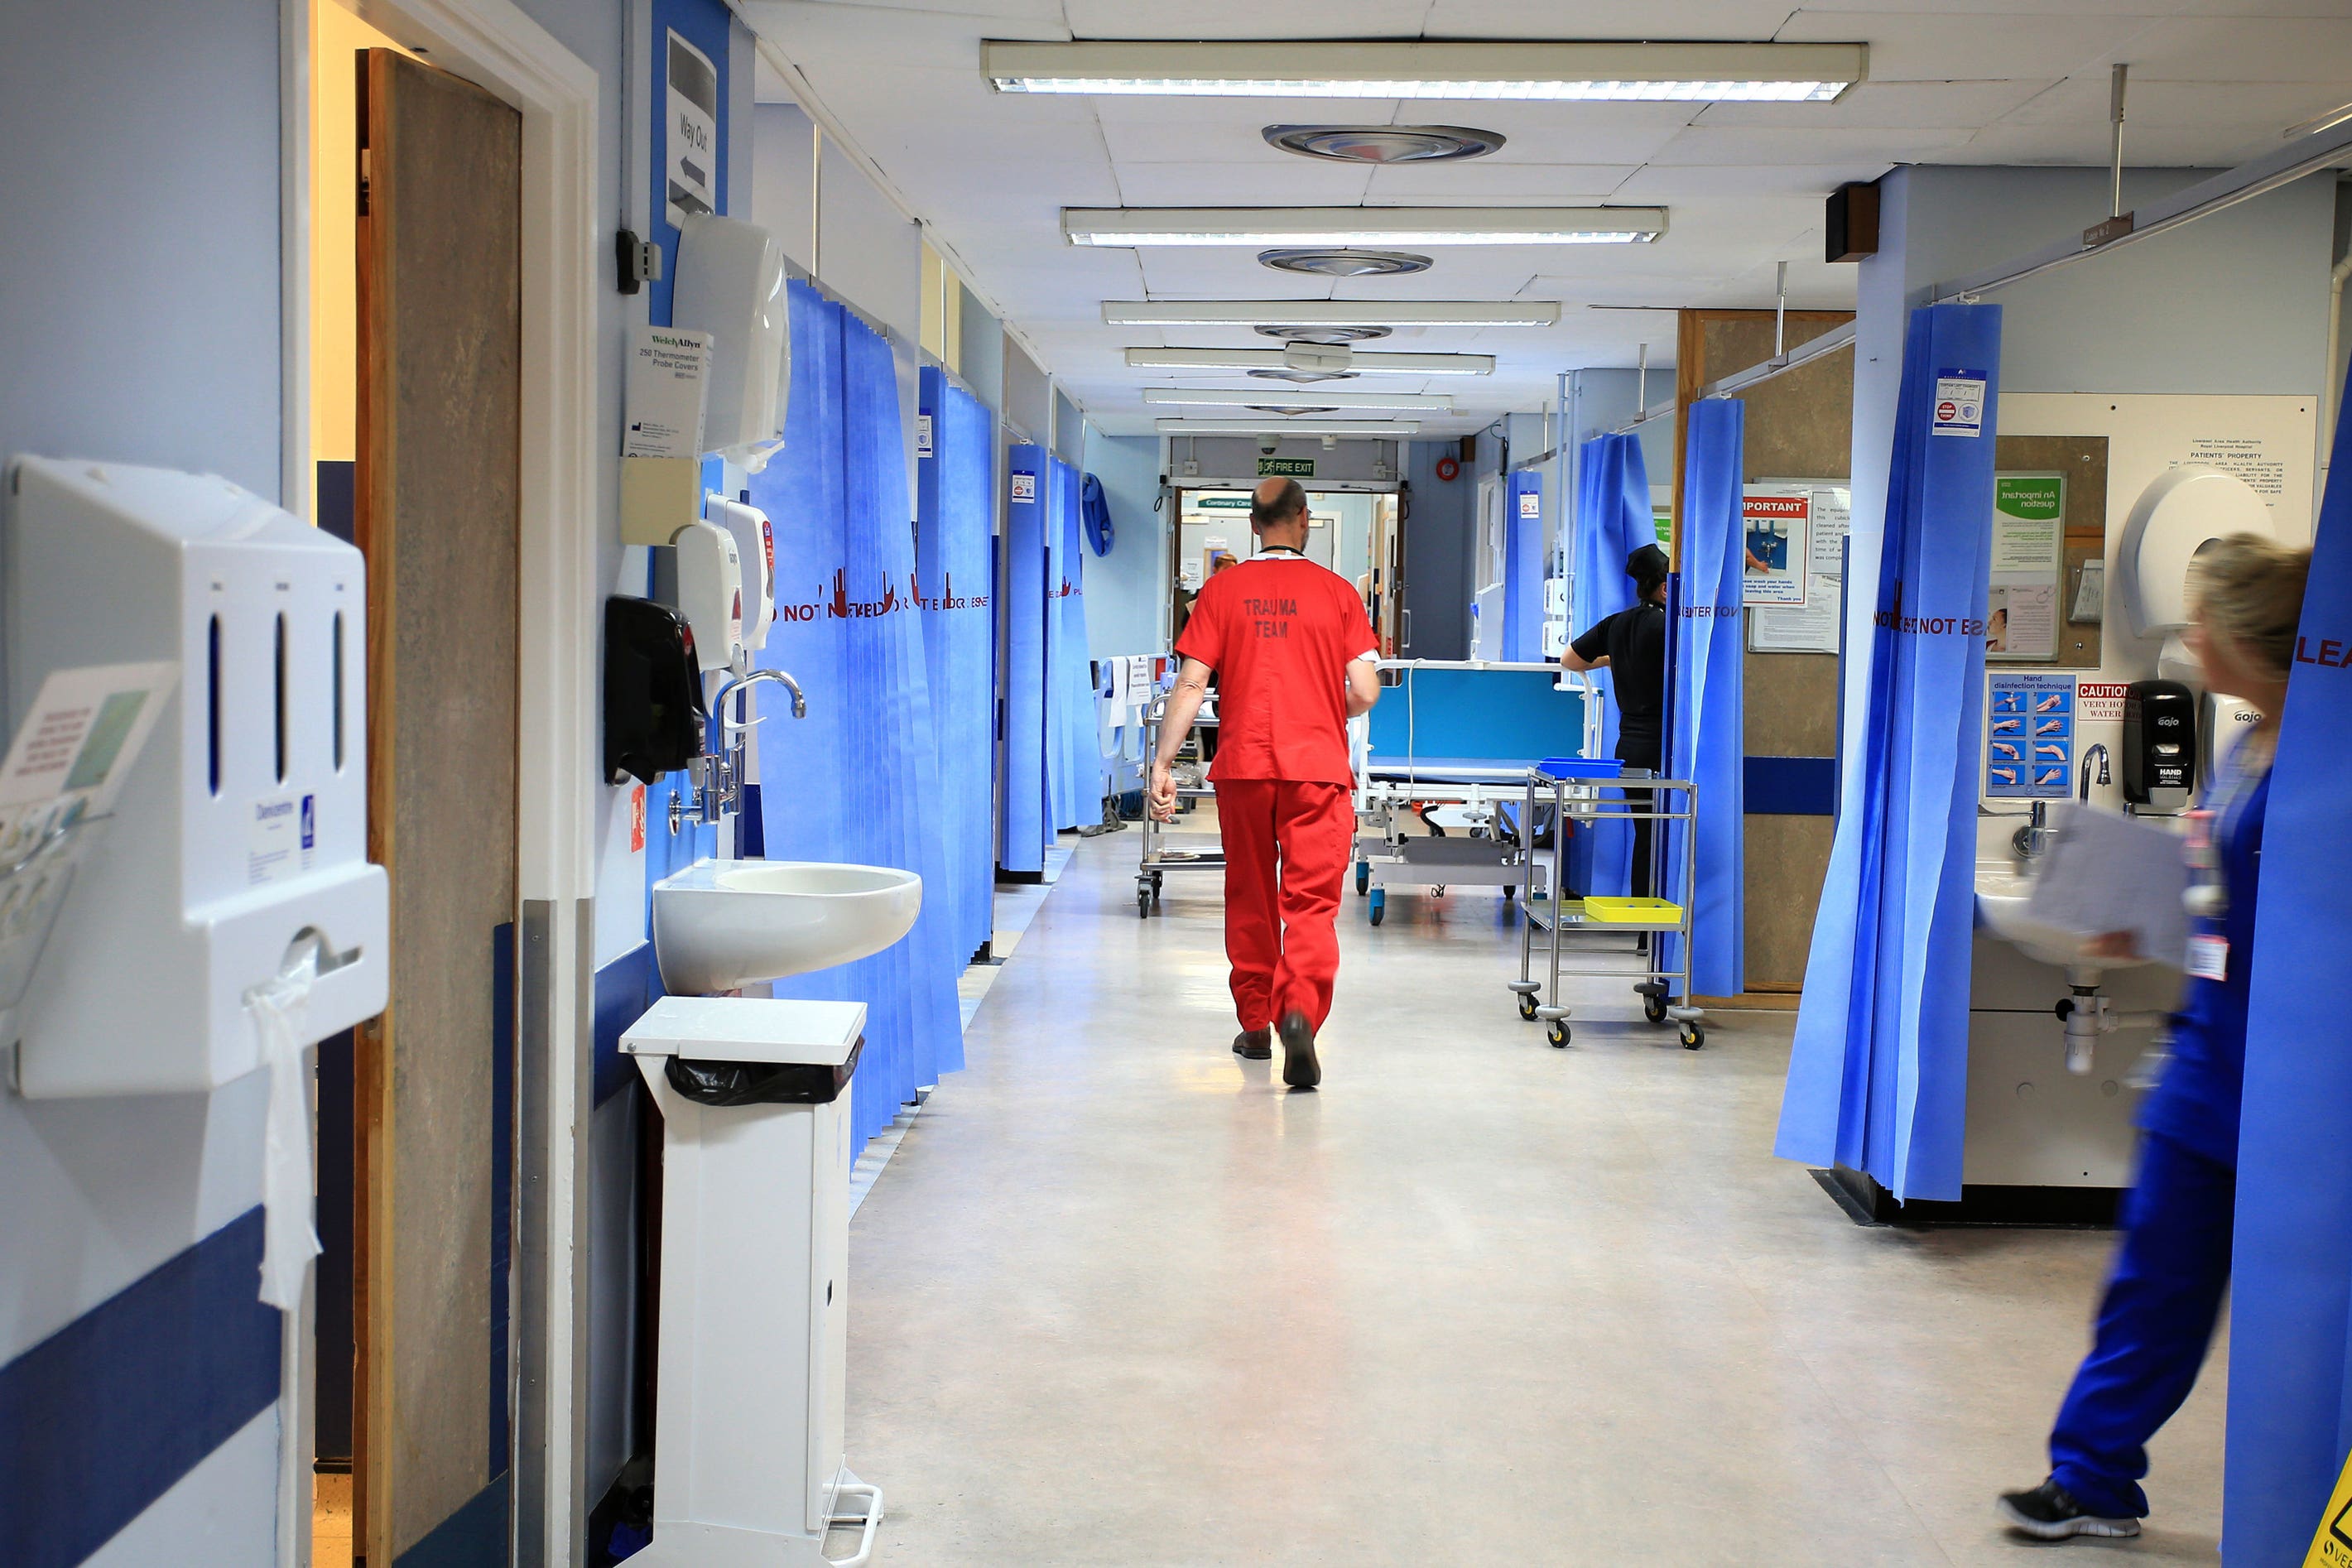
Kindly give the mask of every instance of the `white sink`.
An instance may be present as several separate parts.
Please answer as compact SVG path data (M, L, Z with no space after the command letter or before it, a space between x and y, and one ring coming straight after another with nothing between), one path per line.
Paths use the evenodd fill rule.
M1976 864L1975 903L1978 924L2039 962L2077 969L2108 970L2134 967L2147 962L2145 958L2087 957L2081 936L2073 931L2035 922L2027 912L2033 882L2012 861L1985 859Z
M844 964L887 948L911 930L921 905L921 879L914 873L884 867L807 862L703 860L654 885L653 937L664 987L674 995L698 995L730 991L750 984Z

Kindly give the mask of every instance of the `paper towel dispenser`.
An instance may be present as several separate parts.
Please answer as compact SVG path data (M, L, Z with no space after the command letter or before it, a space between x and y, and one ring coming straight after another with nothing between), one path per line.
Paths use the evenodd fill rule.
M681 770L702 753L705 717L701 679L692 631L678 611L646 599L614 595L606 605L604 706L606 781L616 784L631 777L649 784L664 773Z
M671 326L711 333L714 346L705 418L704 446L754 472L762 468L779 443L789 379L789 305L782 246L766 229L739 219L703 213L687 217L680 231Z
M2212 467L2187 465L2168 470L2147 487L2132 509L2119 545L2117 591L2131 633L2163 643L2155 674L2167 679L2194 678L2198 672L2179 637L2192 619L2189 583L2191 562L2208 543L2242 532L2273 538L2275 531L2269 506L2245 481Z

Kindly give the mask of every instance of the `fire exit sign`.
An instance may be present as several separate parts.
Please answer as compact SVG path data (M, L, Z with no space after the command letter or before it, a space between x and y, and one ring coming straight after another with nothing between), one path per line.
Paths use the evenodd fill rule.
M1259 477L1285 477L1303 479L1315 477L1316 469L1315 460L1311 458L1261 457L1257 462L1257 473Z

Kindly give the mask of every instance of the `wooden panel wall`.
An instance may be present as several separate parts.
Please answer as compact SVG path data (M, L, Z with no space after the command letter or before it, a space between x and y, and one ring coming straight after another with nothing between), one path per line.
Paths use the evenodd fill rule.
M1745 822L1746 987L1753 994L1800 990L1834 826L1829 816L1748 816ZM1853 375L1852 353L1841 351L1746 392L1744 481L1775 479L1845 479L1851 466ZM1838 716L1838 659L1832 654L1748 653L1744 661L1745 752L1750 756L1828 756L1835 753ZM1676 497L1679 518L1683 437L1690 399L1708 382L1772 357L1776 326L1771 311L1685 310L1679 335ZM1790 311L1784 344L1792 349L1851 320L1843 312Z
M458 78L386 50L365 55L363 134L371 177L361 222L361 393L357 538L369 561L371 857L388 866L392 887L393 995L388 1012L363 1033L360 1055L362 1263L358 1554L382 1568L475 1497L508 1463L490 1448L494 1402L492 1220L495 1152L511 1147L493 1125L494 1045L513 1037L493 1006L496 929L516 919L520 121L513 110Z

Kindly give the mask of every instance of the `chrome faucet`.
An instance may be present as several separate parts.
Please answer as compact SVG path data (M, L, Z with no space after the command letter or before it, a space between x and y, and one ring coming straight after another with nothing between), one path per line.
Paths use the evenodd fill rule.
M2093 780L2090 765L2095 756L2097 762L2095 783L2103 787L2110 784L2109 750L2104 743L2095 743L2084 752L2078 770L2078 802L2086 803Z
M792 691L793 717L804 720L808 703L794 677L781 668L762 668L732 677L721 684L710 703L709 752L688 763L688 773L696 793L691 806L681 794L671 796L668 825L674 836L690 820L708 826L719 823L725 816L740 810L745 763L745 733L751 724L731 725L729 715L734 700L749 686L771 681L783 685Z
M2052 837L2052 830L2047 824L2047 802L2037 798L2031 805L2030 818L2026 826L2020 827L2012 837L2012 846L2021 859L2030 865L2046 852Z

